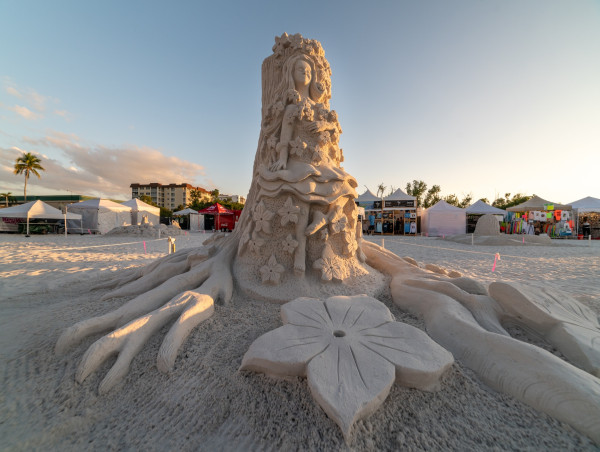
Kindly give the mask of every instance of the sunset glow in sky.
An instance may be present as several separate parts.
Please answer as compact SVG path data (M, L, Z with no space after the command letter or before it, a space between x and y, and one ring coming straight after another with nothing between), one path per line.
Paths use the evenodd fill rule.
M89 2L0 0L0 192L23 193L23 177L11 174L14 161L22 151L38 153L46 170L40 179L30 178L27 194L69 193L129 199L131 182L189 183L230 194L247 194L260 127L261 63L270 54L275 35L298 33L321 42L333 70L331 107L337 111L343 130L340 143L345 152L344 168L358 180L360 194L368 187L375 192L379 184L401 189L414 178L442 186L442 195L471 193L475 199L519 192L565 203L589 196L600 197L600 1L332 1L276 2L268 1L186 2L116 1Z

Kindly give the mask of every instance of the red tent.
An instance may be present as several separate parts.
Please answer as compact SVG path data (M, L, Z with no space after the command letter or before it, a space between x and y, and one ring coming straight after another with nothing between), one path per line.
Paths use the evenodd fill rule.
M218 203L216 203L198 212L200 214L215 215L215 229L218 230L224 229L233 230L234 226L234 211L226 208ZM224 216L223 218L220 216Z
M227 214L232 215L234 212L219 204L220 203L216 203L202 210L198 211L199 214L208 214L212 215L223 214Z

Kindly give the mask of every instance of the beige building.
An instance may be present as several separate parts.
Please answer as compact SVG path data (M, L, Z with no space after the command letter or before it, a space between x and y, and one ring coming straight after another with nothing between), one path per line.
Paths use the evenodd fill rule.
M246 200L246 198L240 195L219 194L218 199L222 201L226 201L229 200L236 203L245 204Z
M146 195L151 197L152 201L159 206L172 210L181 205L188 206L192 201L191 194L193 190L198 190L202 195L200 199L202 201L211 199L210 193L202 187L195 187L187 183L175 184L174 183L165 185L158 183L141 184L133 182L130 186L132 191L131 194L132 199Z

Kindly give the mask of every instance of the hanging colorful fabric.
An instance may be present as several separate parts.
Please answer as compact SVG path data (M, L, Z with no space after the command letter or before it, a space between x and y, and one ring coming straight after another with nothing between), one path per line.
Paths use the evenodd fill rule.
M562 212L561 210L555 210L554 212L554 216L557 221L559 221L561 220L561 216Z

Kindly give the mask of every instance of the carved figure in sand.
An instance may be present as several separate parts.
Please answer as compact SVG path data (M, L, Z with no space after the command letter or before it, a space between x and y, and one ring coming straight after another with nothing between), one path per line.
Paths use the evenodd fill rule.
M326 300L332 296L377 295L387 281L380 271L390 275L392 300L400 307L424 318L428 334L465 366L473 368L485 383L569 424L600 443L600 326L595 315L567 295L503 283L488 286L435 266L421 267L361 238L354 201L356 182L340 165L344 158L338 143L341 130L336 113L328 108L331 95L330 69L319 42L298 35L277 37L273 52L263 63L262 123L247 203L232 235L217 233L199 249L183 250L160 259L144 267L124 272L97 287L114 288L102 298L134 297L113 312L82 321L64 331L55 344L59 354L92 334L106 333L87 349L75 375L80 383L113 354L119 356L100 384L99 393L112 389L127 373L131 362L150 337L168 323L173 322L158 352L157 368L164 373L172 368L180 347L194 327L213 314L216 302L229 303L235 286L250 296L283 303L301 296ZM374 410L373 398L382 401L392 378L392 367L380 361L388 374L377 391L366 393L363 404L337 420L347 431L356 417ZM540 335L569 359L569 363L542 349L512 338L504 326L513 323ZM345 347L355 344L349 328L347 338L332 330L333 340L326 334L331 323L318 323L323 344L335 343ZM290 369L298 375L311 370L311 361L304 355L301 362ZM280 369L280 357L265 367L284 375L290 368ZM255 345L251 356L272 356ZM373 303L359 296L345 303ZM327 403L329 387L319 389L322 399ZM403 368L402 358L389 360L398 369ZM357 384L374 387L360 376ZM254 357L250 368L260 369ZM340 407L348 401L339 399Z

